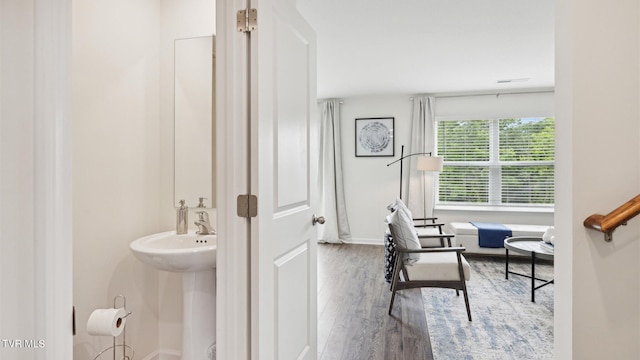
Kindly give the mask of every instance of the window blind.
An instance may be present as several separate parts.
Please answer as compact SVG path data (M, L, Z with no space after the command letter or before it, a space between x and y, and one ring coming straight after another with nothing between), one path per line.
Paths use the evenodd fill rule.
M512 206L534 206L545 207L552 206L554 202L554 138L555 126L553 118L517 118L513 119L485 120L437 121L437 153L444 158L444 167L438 178L437 204Z

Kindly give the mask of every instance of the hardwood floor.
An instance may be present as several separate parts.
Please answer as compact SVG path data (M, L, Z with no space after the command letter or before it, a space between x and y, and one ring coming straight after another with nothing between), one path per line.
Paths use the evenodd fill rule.
M383 246L365 245L340 245L318 244L318 360L378 359L383 360L406 360L433 359L421 294L419 289L404 290L397 294L392 317L387 314L390 297L389 285L384 280L384 250Z

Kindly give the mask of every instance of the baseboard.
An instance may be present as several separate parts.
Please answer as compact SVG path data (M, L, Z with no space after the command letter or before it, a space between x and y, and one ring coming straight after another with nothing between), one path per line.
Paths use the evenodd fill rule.
M181 355L181 351L171 350L157 350L143 358L142 360L180 360Z
M380 246L384 245L384 240L382 239L359 238L353 238L349 241L344 241L345 244L350 244L371 245L380 245Z
M154 351L154 352L144 357L142 360L159 360L159 353L158 351Z

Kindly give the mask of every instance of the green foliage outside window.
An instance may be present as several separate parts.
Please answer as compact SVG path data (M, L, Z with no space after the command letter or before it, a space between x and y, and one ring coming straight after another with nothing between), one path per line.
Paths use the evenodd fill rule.
M443 169L439 176L440 189L439 193L440 201L444 201L458 203L489 203L489 168L476 166L460 166L446 165Z
M485 120L471 120L469 121L444 121L438 123L438 155L443 156L445 161L489 161L490 157L489 126L489 122Z
M444 204L470 204L544 206L551 206L554 202L554 149L555 127L553 118L525 118L519 119L452 121L440 121L437 125L437 154L444 157L444 169L439 175L438 202Z

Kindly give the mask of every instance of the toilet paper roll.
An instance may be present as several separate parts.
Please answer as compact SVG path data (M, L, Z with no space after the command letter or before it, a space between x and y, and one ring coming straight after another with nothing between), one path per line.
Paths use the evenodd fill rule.
M92 312L87 322L87 330L90 335L103 336L117 336L121 334L124 329L126 321L126 311L122 308L109 308L107 309L97 309Z

